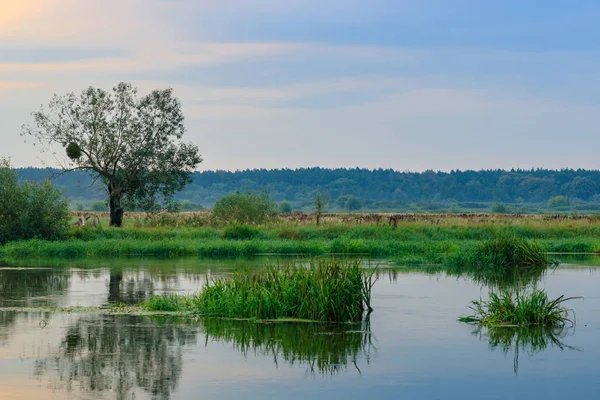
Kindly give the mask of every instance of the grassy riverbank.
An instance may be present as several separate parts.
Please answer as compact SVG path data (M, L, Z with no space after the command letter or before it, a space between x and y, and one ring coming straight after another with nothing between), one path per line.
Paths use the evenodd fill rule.
M480 241L500 236L508 236L525 239L534 239L545 252L578 253L600 253L600 223L595 219L550 219L537 216L512 218L491 216L463 218L452 215L434 217L428 216L398 222L396 227L381 223L352 223L349 216L327 222L319 227L297 220L283 218L277 222L264 226L215 226L211 225L195 227L177 225L152 227L148 226L136 226L136 219L121 229L107 227L106 220L98 230L92 227L73 228L65 241L30 240L10 242L0 247L0 258L35 257L78 257L144 255L175 256L248 256L262 254L300 254L304 255L349 254L391 259L400 264L438 264L449 258L459 255L459 250L463 251L477 245Z

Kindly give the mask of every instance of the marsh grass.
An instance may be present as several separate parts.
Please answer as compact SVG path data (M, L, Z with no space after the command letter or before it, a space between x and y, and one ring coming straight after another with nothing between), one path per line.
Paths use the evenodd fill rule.
M146 309L156 311L192 311L204 316L266 320L273 320L291 318L301 320L337 322L356 322L362 320L364 312L371 312L371 290L376 279L375 275L376 269L366 270L360 266L360 260L345 262L333 259L311 259L307 266L299 262L270 265L258 271L237 271L231 279L219 278L207 283L203 291L194 295L176 295L170 294L155 296L140 306Z
M225 239L234 240L249 240L253 239L259 235L260 233L259 229L253 226L249 225L236 224L232 224L224 228L222 237Z
M202 224L185 223L190 219L207 218L207 213L184 213L164 216L164 223L146 223L144 218L134 215L126 219L123 228L111 228L105 219L97 230L91 226L72 227L67 240L54 241L28 240L11 242L0 246L0 258L37 257L76 257L146 255L163 256L247 256L263 254L300 254L305 255L350 254L393 259L398 265L414 265L437 264L460 266L483 270L492 267L504 275L513 267L501 268L517 260L522 269L545 261L538 256L549 258L544 252L592 253L600 251L600 224L592 220L550 220L533 216L504 218L485 216L459 218L450 215L424 216L406 216L395 226L387 225L386 215L329 215L319 227L303 223L304 213L293 218L283 217L274 222L257 226L232 225L226 226L209 222ZM350 222L357 219L364 222L358 225ZM532 249L538 253L528 259ZM373 218L383 219L375 224ZM176 219L169 223L168 218Z
M569 310L563 306L564 302L581 297L568 297L560 296L554 299L549 299L546 292L540 289L522 292L517 291L513 292L507 289L503 289L498 292L490 292L488 300L473 300L469 308L473 311L472 315L460 317L459 322L476 323L488 327L495 327L499 326L512 327L542 326L551 327L563 327L568 324L573 325L574 321L569 318Z
M451 265L463 265L478 269L487 268L503 269L508 270L517 268L526 269L530 269L542 266L546 267L555 263L550 260L543 246L536 241L527 239L513 235L499 235L483 241L471 246L467 246L446 259L445 263Z

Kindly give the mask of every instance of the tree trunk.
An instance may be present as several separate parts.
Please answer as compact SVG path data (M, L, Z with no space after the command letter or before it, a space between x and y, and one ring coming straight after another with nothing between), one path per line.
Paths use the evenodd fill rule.
M109 187L109 196L110 196L109 200L110 212L110 226L121 227L122 225L123 216L124 212L121 206L121 193Z

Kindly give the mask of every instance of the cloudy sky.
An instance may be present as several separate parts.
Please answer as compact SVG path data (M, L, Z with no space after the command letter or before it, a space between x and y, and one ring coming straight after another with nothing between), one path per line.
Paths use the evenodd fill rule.
M188 139L198 144L205 160L199 169L293 168L307 166L389 168L411 171L495 168L600 168L600 2L593 0L513 0L493 1L467 0L0 0L0 157L10 156L15 166L42 166L40 155L19 136L22 124L31 122L30 113L49 101L53 93L78 92L91 85L109 89L120 81L131 81L143 92L171 86L184 105Z

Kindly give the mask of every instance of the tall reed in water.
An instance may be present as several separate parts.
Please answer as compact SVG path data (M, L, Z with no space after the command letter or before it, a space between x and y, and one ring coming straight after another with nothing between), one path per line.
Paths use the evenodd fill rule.
M549 299L546 292L540 289L535 289L529 292L512 292L507 289L503 289L499 293L491 292L488 300L474 300L469 307L475 314L459 318L460 322L477 323L488 327L501 326L537 326L562 327L569 323L573 323L569 317L569 313L562 303L580 297L568 297L560 296L554 299Z
M361 320L365 311L371 312L371 290L374 283L374 270L366 270L360 266L360 261L344 262L333 258L327 259L311 260L307 265L297 262L284 265L272 265L256 272L242 271L235 274L232 279L221 278L207 283L205 289L198 294L189 296L169 295L156 296L141 306L151 310L180 311L191 311L207 316L256 319L281 319L290 318L317 321L346 322L355 322Z

